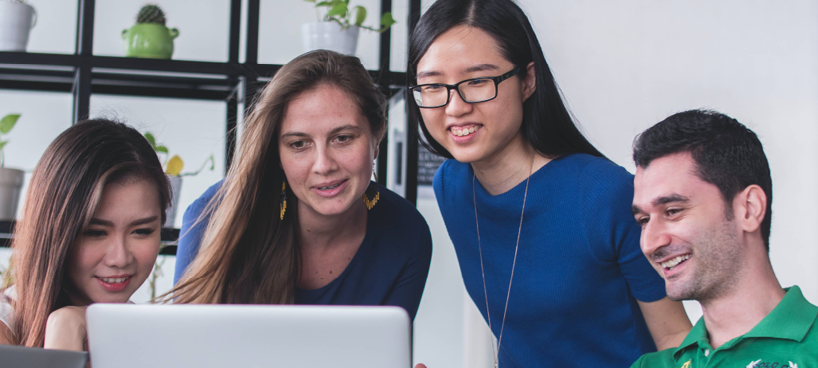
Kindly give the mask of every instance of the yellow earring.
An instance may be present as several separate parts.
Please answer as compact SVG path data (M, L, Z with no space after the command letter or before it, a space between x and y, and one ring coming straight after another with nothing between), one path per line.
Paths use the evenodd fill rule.
M371 182L363 195L363 200L368 210L371 210L375 206L379 199L379 185L375 182ZM377 174L373 172L374 175L377 182Z
M280 198L280 219L283 220L286 211L287 205L286 184L286 182L282 182L282 189Z

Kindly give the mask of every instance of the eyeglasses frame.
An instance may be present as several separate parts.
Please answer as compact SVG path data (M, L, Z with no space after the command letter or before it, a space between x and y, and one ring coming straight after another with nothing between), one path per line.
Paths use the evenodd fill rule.
M408 87L409 92L414 96L414 91L419 88L432 85L446 87L447 89L447 99L444 104L436 106L422 106L418 105L419 108L437 108L445 106L450 102L452 96L451 91L452 89L456 90L461 99L465 102L471 104L491 101L497 97L499 90L499 84L503 81L517 75L523 68L517 65L515 68L508 72L499 76L491 77L480 77L467 79L452 85L440 83L429 83ZM495 87L495 92L494 97L488 99L477 101L467 101L458 87L464 83L476 80L480 80L485 79L494 81Z

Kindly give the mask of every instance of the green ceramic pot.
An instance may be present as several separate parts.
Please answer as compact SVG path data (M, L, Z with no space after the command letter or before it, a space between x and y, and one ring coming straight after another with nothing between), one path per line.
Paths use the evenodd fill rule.
M130 57L134 57L164 59L170 59L173 53L174 48L173 39L179 35L179 31L174 28L169 29L165 26L158 24L144 23L146 24L137 24L122 32L122 37L125 42L125 56Z

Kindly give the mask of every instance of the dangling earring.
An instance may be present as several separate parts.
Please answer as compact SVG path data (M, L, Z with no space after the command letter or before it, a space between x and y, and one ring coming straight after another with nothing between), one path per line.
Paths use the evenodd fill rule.
M376 182L371 182L363 195L363 200L368 210L371 210L375 206L379 199L379 186L377 182L377 175L374 170L374 162L373 164L373 174L375 177Z
M282 182L282 189L280 197L280 219L283 220L286 211L287 205L286 184L286 182Z

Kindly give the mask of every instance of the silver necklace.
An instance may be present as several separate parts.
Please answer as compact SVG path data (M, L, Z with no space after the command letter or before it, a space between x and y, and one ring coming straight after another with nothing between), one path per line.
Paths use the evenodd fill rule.
M533 170L533 165L534 157L532 161L526 184L524 195L524 199L521 214L512 267L509 282L508 291L505 303L500 333L498 337L498 341L496 351L492 343L493 358L495 363L493 367L498 368L499 362L499 353L502 341L504 327L508 306L518 251L521 231L524 215L528 189L531 175ZM490 311L488 302L486 281L482 253L481 241L479 227L479 222L477 213L475 184L477 175L473 174L473 200L476 226L478 242L479 255L486 307L486 312L489 328L493 331Z

